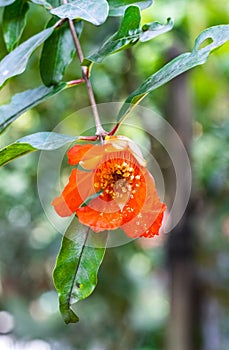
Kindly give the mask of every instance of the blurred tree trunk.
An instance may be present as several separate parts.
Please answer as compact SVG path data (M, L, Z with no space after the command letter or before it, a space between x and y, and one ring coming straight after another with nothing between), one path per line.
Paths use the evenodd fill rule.
M170 314L166 337L166 350L196 350L200 349L196 341L196 327L198 330L199 316L200 316L198 299L199 299L196 281L196 272L194 252L194 246L195 236L191 226L192 218L192 209L190 203L181 222L172 231L169 235L167 246L167 258L169 278L170 296ZM187 83L188 74L183 74L167 85L167 95L165 113L168 121L176 131L180 137L189 155L192 135L192 114L191 101ZM166 174L169 192L172 199L174 194L175 175L172 168ZM171 49L168 54L170 60L181 53L176 49ZM184 176L183 181L182 188L185 188L186 180ZM184 165L180 164L181 169Z

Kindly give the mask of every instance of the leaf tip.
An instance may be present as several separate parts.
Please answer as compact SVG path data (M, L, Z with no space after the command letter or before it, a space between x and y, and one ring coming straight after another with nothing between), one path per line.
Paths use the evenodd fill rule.
M79 322L79 317L70 309L62 311L61 311L63 319L66 324L72 323L76 323Z

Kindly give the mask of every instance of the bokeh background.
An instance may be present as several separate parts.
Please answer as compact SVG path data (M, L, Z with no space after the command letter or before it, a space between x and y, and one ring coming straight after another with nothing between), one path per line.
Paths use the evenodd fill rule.
M37 168L39 153L28 155L0 169L0 350L57 350L221 350L229 350L229 137L229 43L212 54L205 65L197 67L156 91L143 101L142 105L155 111L168 120L180 136L189 154L193 172L193 185L191 198L182 221L170 234L163 234L157 239L136 241L119 247L108 249L99 273L99 281L95 292L86 300L75 306L81 321L77 324L65 326L59 313L57 296L53 286L52 273L62 236L51 224L44 213L39 200L37 186ZM152 7L142 12L144 23L154 21L165 22L167 17L172 17L176 23L173 30L149 42L140 44L130 50L113 55L94 67L92 79L97 102L120 102L147 77L176 55L192 49L196 36L207 27L219 24L227 24L229 19L229 5L227 0L216 1L157 0ZM63 92L21 116L0 138L0 145L4 146L25 135L38 131L51 131L62 120L77 110L88 106L88 98L84 85ZM41 51L37 50L32 56L26 72L10 81L0 92L0 104L8 103L13 94L37 86L41 83L38 67L38 60ZM169 208L173 199L175 178L171 163L161 146L145 133L145 144L151 145L153 154L160 165L166 184L166 199ZM81 39L85 56L120 25L116 17L108 21L109 34L87 23ZM26 28L22 41L43 28L49 18L46 11L41 7L31 4ZM70 80L81 75L76 58L66 72L65 79ZM6 54L1 27L2 10L0 7L0 59ZM79 129L87 128L87 120L79 117ZM142 129L147 129L147 119L139 122ZM111 121L112 116L107 115L107 123Z

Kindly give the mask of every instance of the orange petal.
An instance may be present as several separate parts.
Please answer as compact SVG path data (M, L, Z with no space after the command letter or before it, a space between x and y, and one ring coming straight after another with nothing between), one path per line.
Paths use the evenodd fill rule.
M105 148L105 152L109 153L110 152L127 151L127 152L132 154L141 166L145 167L146 166L146 162L143 156L141 151L138 147L133 141L128 138L124 136L119 135L117 136L107 136L106 135L104 144Z
M154 236L159 234L159 230L161 226L163 217L164 211L166 207L162 202L161 204L161 209L157 210L152 209L151 211L139 213L136 217L127 223L121 226L121 227L126 234L130 237L136 238L137 237L146 237L150 238Z
M63 217L72 215L82 203L85 200L79 192L77 187L78 185L78 181L76 184L76 180L78 176L78 173L83 173L83 176L80 176L81 180L80 184L83 188L88 190L88 195L89 197L90 193L91 188L87 185L90 183L91 175L91 174L83 172L78 171L77 169L73 169L73 170L69 178L69 182L68 183L65 187L61 195L61 196L54 198L52 205L53 205L55 210L58 214L59 215Z
M66 203L62 195L59 197L55 197L52 202L51 204L53 205L55 210L59 216L64 217L71 216L73 213L72 209L71 211L70 209Z
M122 220L122 215L120 211L118 206L113 201L109 202L104 201L99 198L96 198L89 203L89 205L78 209L77 211L77 215L81 223L86 225L90 227L93 231L98 232L105 230L112 230L116 229L121 226Z
M164 212L166 209L165 203L164 205L163 203L161 210L161 211L158 215L156 219L150 227L144 232L139 236L142 237L150 238L154 237L154 236L159 234L160 227L161 227L164 214ZM147 214L150 215L150 214L151 213Z
M146 169L144 177L146 184L146 188L145 199L143 195L135 210L136 215L134 217L128 216L124 217L123 223L121 227L126 234L131 237L142 237L140 236L148 237L152 237L158 234L162 221L164 211L166 207L165 204L161 202L156 190L154 180L151 174ZM142 202L142 207L140 208L139 206ZM135 197L138 198L138 196Z
M84 145L76 145L69 149L67 153L68 159L69 164L74 165L78 164L82 158L85 154L90 149L95 146L92 144L86 144Z
M96 167L101 161L104 155L104 146L102 145L94 145L86 152L85 153L81 158L79 163L84 169L91 170L95 169Z
M129 199L123 210L123 224L127 223L128 222L138 215L141 211L146 201L146 184L145 173L146 169L142 167L139 167L137 171L134 173L135 177L139 175L141 178L140 186L136 190L134 197Z

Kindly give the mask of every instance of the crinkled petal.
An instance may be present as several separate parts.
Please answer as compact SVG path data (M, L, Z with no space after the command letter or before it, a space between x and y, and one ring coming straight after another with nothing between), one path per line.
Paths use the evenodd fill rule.
M144 232L139 236L142 237L151 238L154 237L155 235L159 235L159 231L161 227L164 214L166 208L165 204L162 203L162 205L161 210L156 218L150 227ZM151 215L151 213L146 213L146 215Z
M70 175L68 184L65 187L61 195L61 196L54 198L53 202L52 203L57 214L63 217L69 216L73 214L82 203L85 199L86 198L82 198L81 193L79 193L78 188L77 186L81 186L85 189L87 189L88 193L87 195L90 196L91 194L91 188L87 185L90 183L91 179L91 174L89 173L78 171L77 169L73 169L71 175ZM80 176L81 180L80 184L76 181L78 176L78 173L83 173Z
M126 151L132 154L141 166L145 167L146 166L146 162L143 156L141 151L138 147L133 141L128 138L124 136L107 136L105 139L105 144L104 142L105 148L105 152L109 153L110 152Z
M134 238L139 237L144 237L151 238L154 236L159 234L159 231L161 226L164 213L164 212L166 208L165 206L162 202L159 210L152 210L148 212L142 212L126 224L121 226L121 227L126 234L130 237Z
M132 216L124 217L123 223L121 227L126 234L131 237L140 237L142 236L147 237L151 237L158 234L161 224L163 218L163 214L165 210L165 204L161 202L156 190L154 180L151 174L146 170L144 176L145 181L146 185L146 189L145 198L143 196L139 203L142 207L138 207L138 211L134 210L136 215ZM144 200L144 202L141 201Z
M142 209L146 200L146 182L144 176L144 172L140 171L140 167L139 170L135 175L141 175L141 180L140 185L136 190L136 192L133 198L130 198L123 209L123 224L127 223L128 222L138 215Z
M68 159L69 164L74 165L78 164L82 158L89 150L90 149L95 146L92 144L86 144L84 145L76 145L69 149L67 153Z
M116 229L121 226L122 220L122 215L117 205L114 201L110 202L107 202L98 198L96 198L90 202L88 206L82 207L76 211L78 218L81 223L86 225L90 227L93 231L98 232L105 230L112 230Z
M89 148L82 156L79 163L83 168L87 170L91 170L95 169L102 160L102 159L104 156L104 149L103 145L93 145L93 147Z

